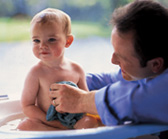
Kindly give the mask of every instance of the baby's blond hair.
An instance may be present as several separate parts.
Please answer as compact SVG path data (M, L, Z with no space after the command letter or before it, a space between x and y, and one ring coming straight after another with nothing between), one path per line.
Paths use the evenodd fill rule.
M63 30L64 31L66 35L70 35L71 33L71 19L69 15L68 15L64 12L60 10L51 8L48 8L36 14L31 21L31 25L35 23L42 23L42 24L54 21L54 22L61 23Z

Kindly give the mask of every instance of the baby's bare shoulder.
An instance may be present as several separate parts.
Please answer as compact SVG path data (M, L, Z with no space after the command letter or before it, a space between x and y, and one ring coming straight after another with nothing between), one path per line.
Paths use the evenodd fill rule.
M37 63L37 64L33 66L30 68L30 72L29 73L33 74L37 74L42 72L43 70L42 71L43 68L41 64L39 63Z
M70 63L72 71L78 73L80 75L84 73L84 70L82 66L78 63L74 61L70 61Z
M71 67L77 70L83 70L82 66L78 63L74 61L70 60L69 60Z
M27 75L26 80L34 80L34 81L39 79L40 76L44 74L43 73L41 66L39 64L35 64L37 65L32 66L29 71Z

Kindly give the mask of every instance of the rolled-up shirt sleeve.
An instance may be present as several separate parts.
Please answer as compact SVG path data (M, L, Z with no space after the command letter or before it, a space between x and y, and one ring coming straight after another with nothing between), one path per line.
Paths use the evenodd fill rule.
M168 71L167 69L164 73L152 79L145 79L137 81L127 81L123 79L121 79L120 72L118 72L118 74L119 78L115 77L112 75L104 76L106 78L108 77L113 79L109 79L106 85L102 83L103 84L99 83L100 87L102 84L102 88L97 91L95 97L95 101L97 110L100 116L103 123L103 124L108 125L116 125L128 123L150 122L155 123L168 123ZM103 82L103 74L102 76L98 76L102 79L98 81ZM95 79L98 80L98 78Z
M88 87L90 91L93 90L97 90L102 88L103 87L108 85L109 84L115 83L116 82L120 80L121 80L122 76L121 77L121 72L120 70L113 73L114 74L108 73L103 73L97 74L87 73L86 79Z

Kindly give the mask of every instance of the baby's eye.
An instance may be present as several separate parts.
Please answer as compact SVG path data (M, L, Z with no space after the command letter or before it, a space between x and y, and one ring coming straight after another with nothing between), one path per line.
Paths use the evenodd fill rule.
M40 40L36 39L34 39L33 42L36 43L40 43Z
M51 38L47 41L52 42L56 41L56 39L55 38Z

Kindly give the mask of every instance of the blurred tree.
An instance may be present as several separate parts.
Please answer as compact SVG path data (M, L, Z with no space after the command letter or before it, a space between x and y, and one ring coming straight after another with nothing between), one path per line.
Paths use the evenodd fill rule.
M133 0L110 0L110 4L112 12L116 9L115 8L125 5L130 2L135 1Z
M168 8L168 0L158 0L159 2Z
M62 0L62 5L67 4L68 5L77 7L82 8L88 6L90 7L95 5L97 2L102 1L100 0L84 0L86 1L80 0L64 0L63 2Z
M14 7L13 16L20 16L18 17L22 16L27 15L27 1L23 0L16 0L12 1Z
M43 9L47 8L48 7L48 3L52 0L25 0L23 1L27 1L27 5L29 9L27 12L27 13L29 16L33 16L37 13Z
M0 16L3 17L12 15L12 13L14 10L13 4L11 0L1 0L0 3Z
M8 16L10 17L17 14L26 14L29 16L33 16L38 12L44 9L49 7L53 8L57 8L62 10L66 12L71 16L72 20L94 21L97 22L97 21L101 22L105 25L109 20L111 15L115 8L126 4L130 2L135 1L133 0L86 0L85 1L81 0L0 0L0 16ZM166 6L168 7L168 0L157 0Z

